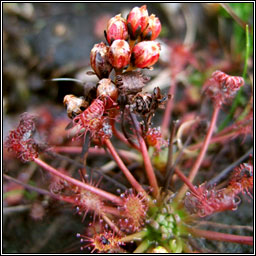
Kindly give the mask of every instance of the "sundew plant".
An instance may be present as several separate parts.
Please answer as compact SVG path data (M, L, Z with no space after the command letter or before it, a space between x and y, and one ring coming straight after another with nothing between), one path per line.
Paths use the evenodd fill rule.
M46 207L43 203L47 197L48 203L69 210L70 218L82 217L80 223L81 228L72 234L82 252L103 253L198 253L227 252L225 248L234 252L251 252L253 244L253 230L246 220L241 219L240 204L253 205L253 179L252 130L253 114L252 77L249 73L251 28L226 4L221 9L235 18L245 33L241 68L234 68L231 59L225 63L218 63L210 54L197 54L196 47L176 41L169 43L158 40L163 24L155 14L150 13L146 5L136 6L129 11L127 17L117 14L108 20L105 30L105 41L95 43L90 52L90 70L86 74L97 78L97 83L88 83L77 80L85 89L82 95L67 94L63 99L63 109L66 108L68 121L64 126L50 118L49 126L42 122L43 115L26 112L21 115L18 126L10 131L4 143L6 157L4 161L11 161L15 155L21 162L21 166L33 166L34 170L39 172L43 180L22 176L23 168L10 175L5 169L3 176L7 189L4 195L4 201L7 208L16 206L24 200L30 208L35 219L40 219L50 212L50 208L44 213ZM154 68L167 47L170 55L168 63L163 64L170 74L171 82L168 90L161 88L161 83L151 79L151 72L156 76ZM54 136L60 138L61 143L54 145L52 137L42 136L43 132L53 126L58 129ZM224 152L234 152L233 146L240 148L241 156L222 160L225 156ZM101 159L102 168L91 167L90 158ZM22 200L25 191L32 191L42 197L33 196ZM228 221L222 216L237 216L237 223ZM57 164L64 159L69 164L64 167ZM65 84L73 79L62 78ZM14 192L18 190L23 191L20 195ZM192 82L199 77L196 85ZM53 81L62 81L56 77ZM112 159L108 164L106 159ZM224 163L218 166L220 160Z

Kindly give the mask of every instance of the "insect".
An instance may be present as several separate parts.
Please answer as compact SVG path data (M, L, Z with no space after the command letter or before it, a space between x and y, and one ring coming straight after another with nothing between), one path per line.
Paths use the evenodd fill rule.
M103 115L105 110L104 102L100 99L96 99L89 105L90 106L81 113L73 118L73 123L74 125L78 125L82 128L79 130L85 129L85 132L82 134L86 134L89 131L92 137L101 129L101 127L104 120L104 119Z
M110 244L109 240L103 235L101 235L100 240L103 245L107 245Z
M82 97L77 97L71 94L65 96L63 102L67 109L67 113L69 117L70 118L72 119L81 113L88 107L89 103Z

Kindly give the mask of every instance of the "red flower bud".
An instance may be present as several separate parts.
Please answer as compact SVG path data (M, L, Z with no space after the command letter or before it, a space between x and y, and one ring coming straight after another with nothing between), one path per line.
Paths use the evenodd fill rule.
M127 25L129 34L132 40L135 40L146 28L148 24L148 13L146 5L141 6L143 7L134 7L130 12L127 17Z
M129 45L125 40L123 40L117 39L119 40L115 40L110 47L109 52L109 60L113 67L117 68L119 69L124 67L130 63L130 59L131 53Z
M148 25L146 29L144 31L142 35L143 40L155 40L157 38L161 31L161 24L159 19L153 14L149 17L148 21Z
M139 68L142 68L149 67L155 64L159 58L160 52L160 44L155 42L156 41L142 41L134 46L131 59L133 65Z
M112 83L111 79L103 79L98 82L97 91L97 97L109 97L114 101L116 101L118 96L118 90L115 84L113 83Z
M108 60L108 55L109 47L105 45L106 44L102 42L98 44L95 44L91 51L90 56L90 63L92 68L96 74L99 78L99 79L108 77L112 69L112 67Z
M110 45L111 45L114 40L120 39L127 40L128 38L128 31L126 25L126 20L120 16L122 15L120 14L119 14L109 20L107 25L107 29L105 32L106 39Z

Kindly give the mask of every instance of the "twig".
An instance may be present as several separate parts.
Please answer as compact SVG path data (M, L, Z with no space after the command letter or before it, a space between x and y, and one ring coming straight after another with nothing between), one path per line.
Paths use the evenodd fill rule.
M8 207L3 207L3 215L9 215L9 214L22 212L30 209L32 205L30 204L28 205L20 205Z
M172 165L173 155L173 143L174 139L177 126L179 121L173 121L172 123L171 132L169 140L168 154L168 158L166 168L166 174L165 179L168 175L168 172L169 170Z
M231 164L222 171L216 176L209 181L208 181L206 185L207 187L211 186L215 184L217 184L227 176L233 169L234 168L237 166L247 158L253 153L253 148L250 148L247 152L236 161L235 162Z
M56 195L44 189L39 188L25 183L8 175L4 174L3 173L3 177L8 180L16 183L23 186L25 188L29 190L31 190L37 192L37 193L52 197L56 199L58 199L60 198Z
M130 146L134 147L135 148L139 151L140 151L140 148L131 140L126 131L124 123L124 114L125 108L122 113L121 122L121 128L124 135L128 142L129 142Z
M186 140L185 143L179 153L173 165L170 170L170 179L168 175L168 178L166 180L165 187L165 191L167 190L169 185L171 181L171 177L173 172L174 172L175 168L179 162L187 146L190 142L193 134L190 134ZM194 134L194 131L193 132Z
M165 190L166 190L172 177L173 171L172 164L173 166L173 143L177 126L178 122L179 121L173 121L172 124L171 132L169 141L168 154L168 158L166 166L165 175Z
M168 98L168 100L166 106L162 123L161 128L163 136L165 136L167 132L170 120L171 120L172 109L173 105L173 98ZM172 83L169 90L168 95L175 95L176 87L176 79L172 74L171 76L172 80L171 84Z
M220 4L227 12L228 13L229 13L232 18L236 21L238 25L242 27L244 30L246 27L246 23L241 19L237 16L230 6L226 3L220 3Z

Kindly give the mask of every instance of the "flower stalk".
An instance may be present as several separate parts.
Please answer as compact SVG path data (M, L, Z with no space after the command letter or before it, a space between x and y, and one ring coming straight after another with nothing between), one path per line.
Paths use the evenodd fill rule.
M212 240L227 242L237 243L242 244L253 245L253 237L251 236L243 236L230 234L212 231L207 230L203 230L194 228L188 228L189 232L194 236L197 237L201 237Z
M188 178L190 182L193 182L194 179L197 174L209 145L217 120L218 114L219 114L220 106L215 106L211 120L210 126L208 130L207 134L203 143L203 145L199 154L189 174ZM177 197L181 199L184 195L188 188L187 185L184 184L180 190L179 191Z
M72 184L81 188L82 189L84 189L96 194L104 198L113 202L113 203L122 204L122 200L118 197L110 193L95 187L84 183L80 181L66 175L60 172L51 166L46 163L42 160L38 158L35 158L34 161L37 164L45 170L51 173L52 174L57 176L67 181Z
M135 128L136 134L140 145L140 149L143 157L145 168L150 185L153 189L153 191L152 192L154 197L157 198L159 195L159 188L157 182L157 181L153 168L148 152L146 144L142 136L141 135L140 127L135 115L132 112L130 115Z
M109 139L106 139L104 142L104 143L107 147L110 153L113 157L117 164L124 174L133 187L138 191L136 192L141 192L146 195L148 195L147 194L143 188L137 181L125 165L119 156L117 152Z

